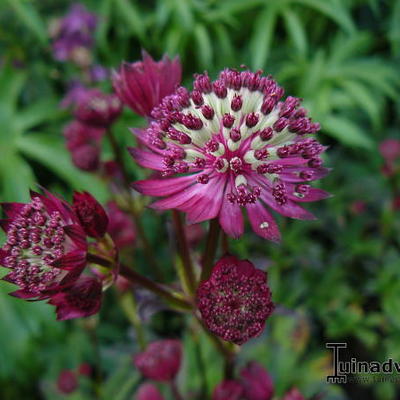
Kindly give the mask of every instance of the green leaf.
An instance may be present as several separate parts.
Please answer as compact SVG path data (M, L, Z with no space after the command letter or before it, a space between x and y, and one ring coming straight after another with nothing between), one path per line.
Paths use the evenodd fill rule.
M80 171L74 167L70 160L70 157L59 137L53 136L48 134L36 133L29 133L19 138L17 144L20 151L27 156L43 164L70 184L72 188L80 190L86 190L90 192L101 201L106 198L105 188L103 183L91 174Z
M364 85L355 81L349 80L342 83L343 88L347 91L348 95L352 97L359 106L363 108L368 115L375 127L378 126L380 119L380 105L377 100L373 93Z
M58 105L55 99L47 98L39 99L39 100L23 109L17 114L17 118L15 122L16 129L21 132L25 131L45 122L56 119L64 112L59 109Z
M304 56L307 51L307 39L303 24L298 14L289 9L289 6L283 9L282 13L286 26L286 28L297 51L300 55Z
M252 69L264 68L268 59L278 15L277 8L274 4L266 6L263 12L257 18L254 25L254 30L249 44Z
M0 121L3 125L2 116L5 115L10 115L15 111L18 99L21 93L23 87L26 80L26 74L11 68L12 67L5 66L0 69L0 101L1 105L0 110Z
M29 200L29 189L34 187L36 180L32 170L25 160L16 154L12 153L8 153L5 158L0 158L0 181L1 193L3 197L3 200L21 202Z
M346 8L345 8L340 0L323 0L325 1L317 0L293 0L298 3L308 7L312 8L328 17L329 18L334 21L345 30L349 34L353 33L356 29L354 24Z
M210 38L208 33L204 26L200 24L195 26L194 33L195 37L198 47L197 52L200 64L204 68L210 68L212 61L212 47Z
M195 23L195 21L193 17L191 6L191 1L189 0L181 1L183 0L173 0L174 7L173 5L172 9L175 11L177 20L182 27L185 31L190 32L192 29Z
M221 52L221 53L217 55L224 65L225 66L230 64L234 59L235 51L232 44L231 38L227 30L224 25L220 24L216 24L214 28L216 32L216 34L218 41L218 46Z
M7 1L14 11L17 17L24 23L27 28L29 28L43 46L47 45L48 39L47 30L46 26L44 22L41 18L36 9L31 3L27 1L15 0L7 0Z
M143 40L145 38L145 34L143 20L143 16L142 16L134 3L127 0L114 0L114 3L117 9L122 20L124 20L128 29L133 33Z
M345 118L331 115L322 120L322 126L323 132L325 132L339 141L344 144L353 147L360 147L368 149L372 149L374 145L373 141L355 124L352 121Z

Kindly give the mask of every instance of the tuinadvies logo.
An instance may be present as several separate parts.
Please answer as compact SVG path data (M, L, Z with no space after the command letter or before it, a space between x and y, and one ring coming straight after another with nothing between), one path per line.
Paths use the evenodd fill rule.
M348 374L392 374L400 374L400 362L395 361L391 358L383 362L371 361L359 361L355 358L351 358L350 361L340 361L339 354L340 356L340 349L344 349L347 348L347 343L326 343L326 348L333 350L333 370L334 374L327 376L327 383L348 383ZM378 379L382 381L386 379ZM400 376L396 378L399 380ZM391 380L396 379L392 377Z

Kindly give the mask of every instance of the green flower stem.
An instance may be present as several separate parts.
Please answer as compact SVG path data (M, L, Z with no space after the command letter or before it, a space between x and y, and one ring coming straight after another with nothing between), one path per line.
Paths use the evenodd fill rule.
M179 391L179 390L177 386L176 380L172 380L170 384L171 391L175 400L183 400L183 398Z
M137 233L138 240L140 241L146 258L152 269L155 273L157 277L160 281L163 277L163 276L154 256L155 254L147 237L141 221L138 215L134 205L133 200L130 194L131 187L130 186L131 182L124 162L123 155L112 130L108 128L107 132L107 136L109 140L116 161L120 167L123 176L124 184L127 190L127 199L129 206L129 213L131 214Z
M175 230L177 240L178 248L183 265L183 274L184 284L188 289L190 295L193 295L196 289L196 280L192 262L190 255L189 247L182 220L180 213L176 210L172 211L173 218L173 222Z
M145 333L140 319L137 312L137 306L133 291L128 291L119 295L120 304L126 316L133 326L135 330L138 343L141 350L143 350L146 348L146 344Z
M205 249L203 257L203 266L201 276L201 281L207 280L210 277L218 245L219 234L220 232L220 227L219 223L217 219L210 220L208 236Z
M192 306L189 302L179 295L171 292L170 290L138 273L132 269L120 263L119 270L120 275L121 275L132 283L137 284L153 292L158 295L164 299L169 303L174 306L181 309L188 310L192 309ZM96 264L104 266L108 268L112 268L115 266L108 260L93 254L88 253L87 260Z

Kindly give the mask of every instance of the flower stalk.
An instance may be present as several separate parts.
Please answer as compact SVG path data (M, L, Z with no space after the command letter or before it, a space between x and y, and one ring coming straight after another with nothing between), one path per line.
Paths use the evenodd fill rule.
M120 263L119 272L121 276L122 276L131 282L139 285L155 293L166 300L169 303L181 309L185 309L186 310L191 309L190 303L182 297L175 294L161 285L153 281L138 273L132 269ZM109 268L113 268L113 264L108 260L94 254L89 253L87 257L87 261Z
M217 219L210 220L209 229L203 259L203 266L200 280L203 281L209 278L212 268L218 246L218 242L220 230L220 226Z
M184 228L181 216L179 211L173 210L172 213L178 248L183 265L183 278L185 281L185 285L188 289L191 296L195 292L196 286L196 280L192 262L190 255L189 247Z

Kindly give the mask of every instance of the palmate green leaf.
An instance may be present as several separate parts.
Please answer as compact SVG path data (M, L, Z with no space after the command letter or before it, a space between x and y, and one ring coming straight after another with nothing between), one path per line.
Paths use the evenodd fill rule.
M221 60L224 66L229 65L233 62L234 58L234 53L235 53L231 39L231 37L228 32L228 31L223 24L216 24L214 27L216 34L220 51L217 55L218 59Z
M354 100L368 115L371 121L376 128L380 122L381 108L377 98L376 100L376 95L363 84L357 82L352 80L348 80L341 83L342 87L346 90L347 94L354 99Z
M282 15L288 32L291 39L297 51L301 56L305 56L307 49L307 39L305 30L301 20L298 13L292 11L289 7L285 7L282 11Z
M0 184L2 200L5 201L12 201L21 202L28 201L29 197L29 189L34 187L36 180L31 168L22 157L12 152L5 154L0 159Z
M143 23L143 17L140 12L135 3L131 1L127 0L113 0L114 5L118 11L118 15L120 16L121 21L125 21L126 26L132 33L136 35L141 39L145 39L145 27Z
M343 1L339 0L327 0L323 1L317 0L294 0L294 2L314 9L334 21L344 30L349 34L353 33L356 29L354 23L351 18L347 10L344 5Z
M330 73L338 79L349 78L364 81L369 86L375 87L388 96L394 99L398 98L396 87L398 88L400 83L400 78L398 72L389 64L385 64L379 60L361 59L344 63L339 67Z
M391 12L391 17L389 23L388 37L391 43L392 53L397 56L400 54L400 1L394 1Z
M101 21L97 28L95 33L96 37L96 41L100 47L106 52L109 48L107 37L108 32L110 28L110 25L112 17L112 8L114 0L102 0L99 4L98 9L99 15L102 15Z
M32 32L38 40L41 45L45 46L48 41L47 29L45 24L41 17L38 13L36 9L31 2L19 0L6 0L11 7L15 13L18 19Z
M19 111L16 117L15 125L15 129L19 132L23 132L30 129L35 127L42 123L57 119L62 115L63 111L58 108L57 100L50 98L39 99L39 100Z
M367 133L365 133L353 122L345 117L341 117L333 115L328 115L330 116L325 117L321 123L323 127L323 131L336 139L343 144L348 145L354 147L360 147L368 149L373 149L374 145L373 141L369 138Z
M193 14L193 5L191 0L187 0L183 1L179 0L169 0L174 2L173 3L172 9L175 13L177 20L185 31L190 32L193 28L195 21Z
M102 386L102 394L101 399L107 400L112 398L115 400L125 400L134 387L139 381L139 377L136 369L132 365L132 356L127 356L120 359L119 362L118 367Z
M230 15L243 13L250 10L262 5L265 5L266 1L264 0L249 0L245 1L241 0L221 0L217 2L218 10L213 13L218 14L230 14Z
M321 84L325 77L326 69L326 58L324 53L322 50L318 50L315 55L308 67L304 69L304 75L302 76L300 90L301 95L306 98L309 96L313 97L313 94L317 93L319 88L321 87Z
M59 137L40 133L30 133L24 135L17 140L17 145L20 152L44 165L71 185L72 188L79 190L86 190L90 192L101 201L106 200L106 192L104 184L97 178L90 174L77 170L71 163L69 154L65 149L61 139Z
M17 105L17 101L27 77L25 73L20 71L17 71L8 66L0 68L0 105L1 103L0 112L0 120L3 126L2 116L7 115L11 115L15 110Z
M203 24L197 24L194 29L194 34L198 47L196 52L198 56L199 62L202 68L209 68L212 64L212 59L213 57L211 40L207 31Z
M273 35L277 21L278 15L278 9L277 2L266 6L254 23L254 30L251 37L249 45L250 53L251 65L253 69L264 68L268 59L271 48L273 37Z
M350 36L342 34L336 36L332 42L331 46L331 50L329 55L329 59L330 63L335 64L340 64L345 63L350 59L354 59L358 55L363 54L371 48L373 44L373 38L371 34L367 32L358 32Z

